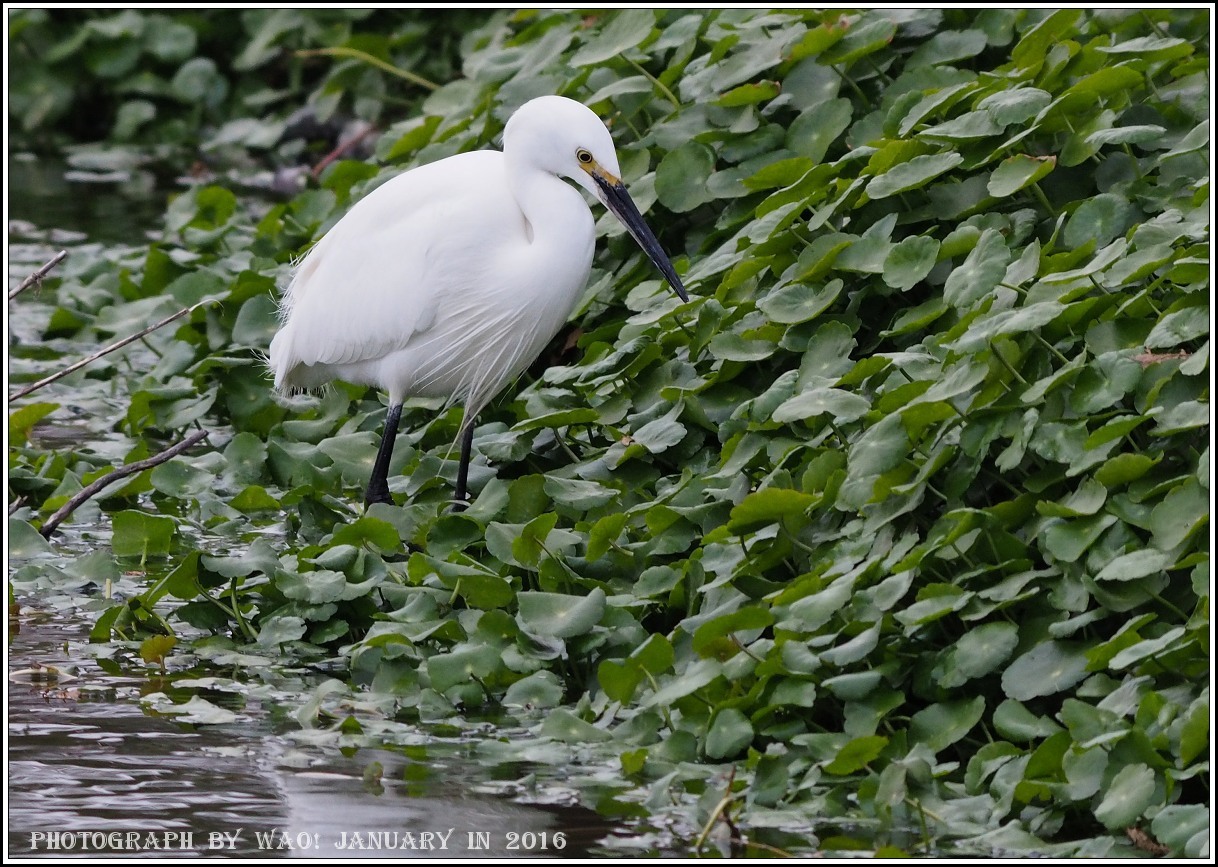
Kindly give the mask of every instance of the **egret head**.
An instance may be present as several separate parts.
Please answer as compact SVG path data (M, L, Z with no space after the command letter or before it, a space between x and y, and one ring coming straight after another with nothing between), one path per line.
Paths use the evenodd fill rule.
M561 96L544 96L532 100L520 107L509 120L504 132L504 148L528 153L533 164L551 173L571 179L597 197L624 225L630 234L665 277L680 298L688 302L688 296L668 257L633 202L623 183L614 145L610 133L598 116L581 103Z

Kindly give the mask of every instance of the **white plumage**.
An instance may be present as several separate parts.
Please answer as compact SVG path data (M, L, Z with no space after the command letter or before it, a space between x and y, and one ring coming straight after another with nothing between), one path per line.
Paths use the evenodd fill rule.
M686 295L668 260L625 192L611 136L593 112L573 100L551 95L522 105L506 125L503 152L481 151L454 156L395 176L361 200L316 244L298 266L282 300L282 327L271 343L269 359L278 389L313 388L334 379L381 387L389 392L390 415L366 501L389 502L386 474L402 402L412 396L443 397L464 406L462 467L458 483L458 502L463 500L473 417L506 385L523 371L561 328L583 291L590 270L595 238L592 214L580 193L560 178L569 177L601 199L624 223L683 299Z

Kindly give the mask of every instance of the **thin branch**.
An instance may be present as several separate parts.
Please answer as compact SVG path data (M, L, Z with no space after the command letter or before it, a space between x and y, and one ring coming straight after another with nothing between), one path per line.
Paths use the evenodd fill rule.
M362 130L345 141L339 143L337 147L329 153L312 168L311 175L317 181L324 169L333 162L342 157L359 145L362 141L377 131L375 126L369 125Z
M197 430L178 443L154 456L118 468L89 484L74 495L46 521L40 531L43 538L48 538L63 520L81 505L100 491L115 481L138 473L163 463L183 452L208 436L208 430Z
M36 382L10 395L10 401L23 397L70 374L107 354L123 347L172 322L210 302L203 301L181 310L155 324L105 347L97 352L50 376Z
M19 286L15 289L10 291L9 298L11 300L30 287L44 279L48 273L68 256L68 250L62 250L50 260L37 270L25 278Z

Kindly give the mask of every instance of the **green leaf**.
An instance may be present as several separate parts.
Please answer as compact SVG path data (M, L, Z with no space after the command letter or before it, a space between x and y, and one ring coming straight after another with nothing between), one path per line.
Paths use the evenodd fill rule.
M500 664L500 657L492 648L479 644L462 644L456 646L452 652L435 654L427 659L426 667L432 688L442 693L454 686L470 682L475 677L480 679L489 677Z
M1171 348L1205 335L1209 333L1209 307L1191 307L1168 313L1158 322L1143 342L1147 349Z
M588 541L585 555L590 562L601 558L619 538L628 521L628 517L623 511L613 514L604 516L597 521L588 532Z
M827 387L815 387L802 392L783 402L772 414L773 420L781 423L812 418L826 413L839 423L854 421L864 416L871 408L869 401L865 397L844 390Z
M1033 87L1019 87L1001 90L986 97L978 104L978 108L989 112L996 122L1004 127L1011 124L1024 123L1032 119L1051 103L1053 98L1049 92Z
M1160 551L1152 549L1142 549L1118 556L1105 565L1096 576L1096 580L1105 581L1127 581L1162 572L1174 563L1174 558Z
M11 446L21 446L27 441L30 430L41 420L59 408L60 404L47 402L38 402L18 408L9 413L9 434Z
M588 66L603 63L630 49L636 49L647 42L656 24L655 12L650 9L635 8L610 12L607 16L608 23L602 28L570 58L569 63L574 66Z
M176 532L176 522L170 517L151 515L140 511L128 510L115 513L112 518L113 532L111 546L116 556L125 557L141 557L167 555L170 551L172 540Z
M723 616L714 618L700 625L693 634L692 649L701 655L710 655L720 640L737 632L746 631L761 630L773 624L773 617L768 607L749 606Z
M678 421L684 406L678 402L668 413L641 426L630 435L632 439L654 454L660 454L683 440L686 434L686 427Z
M1000 736L1012 741L1025 742L1048 737L1063 729L1047 717L1034 715L1021 703L1008 699L1000 703L993 716L995 728Z
M1020 701L1061 692L1075 685L1086 676L1087 661L1083 649L1076 645L1065 642L1052 640L1043 642L1015 659L1004 672L1002 678L1002 687L1008 697Z
M954 307L961 309L969 307L978 300L989 295L1003 278L1012 256L1001 234L993 229L987 229L982 234L977 243L961 265L954 269L948 277L943 291L944 299Z
M1115 193L1102 193L1085 201L1076 209L1067 222L1063 234L1066 245L1076 249L1091 241L1098 247L1104 246L1125 232L1133 218L1134 210L1127 199Z
M1132 826L1152 804L1156 787L1154 770L1141 763L1125 765L1113 778L1104 797L1095 810L1095 817L1112 831Z
M1101 514L1077 520L1062 520L1050 524L1044 532L1043 547L1056 560L1063 562L1075 562L1100 536L1103 532L1117 520L1116 516L1109 514Z
M885 173L873 179L867 184L865 191L868 196L875 200L881 199L924 186L935 178L955 168L963 162L963 158L960 154L954 152L943 154L918 156L895 166Z
M754 733L752 725L744 714L734 708L726 708L715 715L707 734L705 748L707 757L713 759L723 759L730 758L738 754L753 741Z
M820 287L811 287L803 283L791 283L772 291L758 302L758 307L774 322L784 324L797 324L817 318L839 295L844 285L842 280L835 279ZM768 357L772 352L772 348L766 343L763 357Z
M803 112L791 123L786 140L787 148L817 163L821 162L829 148L849 126L853 116L853 106L848 99L838 98L820 102Z
M644 673L639 667L629 664L613 660L603 660L597 668L597 678L602 690L610 700L626 704L632 700L639 685L643 681Z
M150 482L153 488L169 497L180 499L194 497L215 487L215 475L197 467L185 459L172 459L154 468L150 475Z
M23 560L54 552L54 548L46 540L32 525L25 521L10 517L8 521L8 556L13 560Z
M730 532L738 534L749 532L766 525L780 521L785 518L802 519L806 510L818 500L815 496L784 488L767 488L751 493L732 509L728 526Z
M603 485L597 482L547 476L544 486L544 492L556 502L582 511L606 504L621 494L617 489Z
M1003 161L991 175L987 187L988 193L997 198L1004 198L1036 182L1053 171L1056 165L1056 158L1052 156L1036 157L1020 154L1016 154Z
M690 141L664 155L657 167L655 177L655 188L658 199L669 210L680 213L687 212L711 200L712 196L707 187L707 181L714 169L715 159L714 150L698 141Z
M932 704L913 715L910 721L910 737L916 743L925 743L936 753L959 741L977 725L985 710L985 699L981 695L970 699Z
M510 685L503 697L502 704L507 707L548 708L558 707L564 696L563 684L556 675L548 671L538 671Z
M1209 520L1210 502L1208 495L1195 480L1188 480L1172 489L1151 512L1150 528L1155 546L1160 550L1171 551Z
M984 624L964 634L946 655L942 663L935 669L943 672L937 676L939 684L945 688L955 688L972 679L986 675L993 671L1011 655L1018 643L1018 628L1012 623L999 622Z
M516 593L510 582L497 575L471 573L459 576L452 585L455 591L470 607L486 610L490 610L508 607L516 598Z
M1208 804L1170 804L1156 814L1151 825L1151 832L1156 840L1172 849L1174 853L1184 854L1188 842L1199 834L1208 839L1210 827L1210 810ZM1195 853L1188 853L1186 857L1205 857Z
M1171 37L1150 35L1125 40L1109 46L1098 46L1096 50L1102 53L1116 55L1130 55L1137 59L1147 63L1176 59L1190 55L1194 50L1193 46L1185 39Z
M867 767L873 760L877 758L890 741L887 737L876 735L870 735L852 739L844 745L831 762L823 766L827 773L840 776L857 773Z
M883 280L889 286L903 290L910 289L926 278L936 263L940 247L939 241L928 236L918 235L905 238L890 249L884 262L883 273Z
M716 101L717 105L730 108L756 104L768 101L774 98L779 94L781 89L778 83L773 81L764 81L756 83L747 83L734 88L721 95Z
M585 597L581 597L545 592L523 591L517 594L519 609L517 619L523 629L534 635L566 639L587 633L599 622L605 610L606 594L599 588L595 588Z
M384 551L395 551L401 547L401 540L395 527L387 521L365 515L348 524L342 525L333 535L329 543L334 545L347 544L357 546L367 546Z

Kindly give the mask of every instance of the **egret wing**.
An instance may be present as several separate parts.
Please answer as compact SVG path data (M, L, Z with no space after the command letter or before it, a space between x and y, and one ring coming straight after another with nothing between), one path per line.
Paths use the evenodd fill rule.
M477 209L485 209L487 186L493 190L499 154L479 151L457 160L463 171L453 172L452 160L445 161L448 172L429 171L430 165L394 178L363 199L317 243L299 266L284 296L285 325L272 348L272 365L280 371L299 365L336 365L376 359L405 347L414 336L431 328L442 300L458 296L484 278L486 256L469 233L478 231Z

